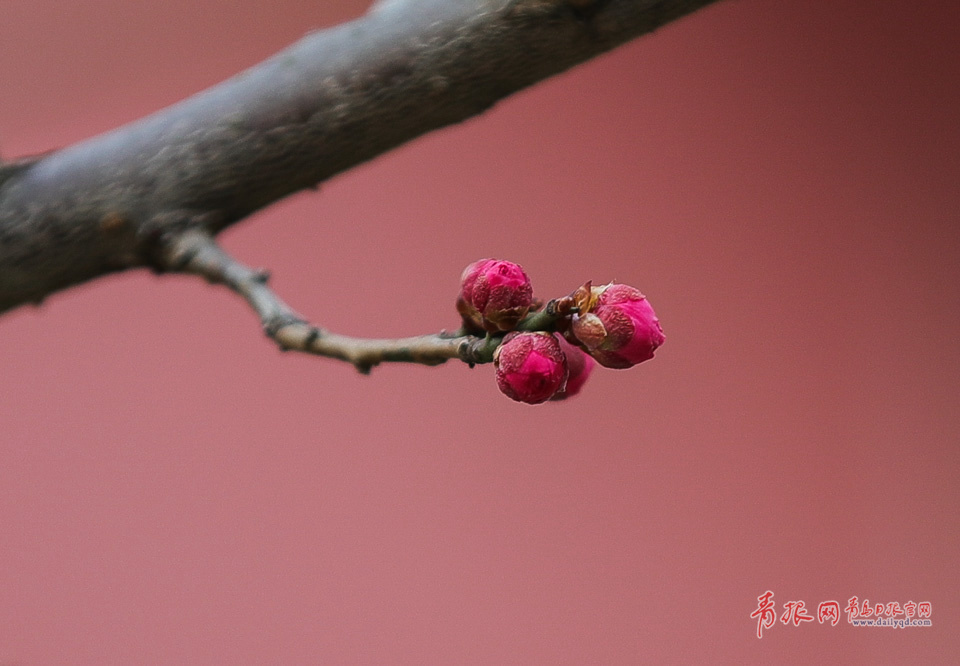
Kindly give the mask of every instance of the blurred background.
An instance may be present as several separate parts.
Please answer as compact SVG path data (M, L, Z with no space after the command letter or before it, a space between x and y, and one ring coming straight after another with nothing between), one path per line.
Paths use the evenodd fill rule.
M651 298L668 338L655 359L631 371L597 371L578 399L531 408L499 395L490 366L381 367L365 378L343 363L277 352L239 298L199 280L132 273L105 278L0 319L0 664L238 663L332 664L947 663L960 654L958 585L960 380L960 128L958 3L839 0L833 3L738 1L714 5L608 55L506 100L481 117L424 138L265 211L226 233L222 240L242 261L274 270L274 286L291 305L327 328L356 335L403 336L454 327L457 281L464 265L488 255L520 262L544 299L565 294L586 280L633 283ZM45 151L109 130L214 84L316 29L357 16L367 2L9 1L0 3L0 148L6 157ZM851 596L874 603L931 601L933 627L897 629L779 623L785 601L846 603ZM765 590L773 591L779 621L758 641L752 613Z

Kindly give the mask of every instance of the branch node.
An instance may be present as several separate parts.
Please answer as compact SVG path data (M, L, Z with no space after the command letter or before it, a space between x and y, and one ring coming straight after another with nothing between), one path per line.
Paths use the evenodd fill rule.
M320 329L315 326L311 326L310 330L306 337L304 341L304 345L305 349L309 350L320 337L321 337L322 333Z
M361 361L354 361L354 366L359 373L363 375L370 375L373 367L377 364L376 363Z
M263 325L263 330L266 335L271 338L275 338L282 329L292 325L301 324L307 324L303 319L291 313L284 312L271 316L264 320ZM278 342L279 345L286 346L285 343Z
M192 246L184 249L180 252L177 252L167 261L165 266L157 265L156 268L158 273L168 270L172 272L186 272L187 268L196 258L201 248Z

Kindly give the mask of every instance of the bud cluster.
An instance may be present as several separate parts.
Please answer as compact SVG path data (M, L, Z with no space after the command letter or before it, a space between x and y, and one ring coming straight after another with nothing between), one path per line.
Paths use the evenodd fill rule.
M656 349L664 342L664 335L654 311L642 293L628 285L613 283L597 287L588 282L568 296L551 302L546 309L555 316L547 318L549 330L516 330L528 315L532 317L538 314L531 283L522 267L511 262L485 258L464 269L456 305L463 321L464 330L470 333L503 336L493 356L498 388L513 400L533 404L568 398L578 393L597 364L610 368L627 368L652 358Z

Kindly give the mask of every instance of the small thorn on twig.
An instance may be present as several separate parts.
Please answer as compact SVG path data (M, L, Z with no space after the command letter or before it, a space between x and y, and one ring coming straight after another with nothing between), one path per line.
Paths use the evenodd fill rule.
M252 279L257 282L261 284L265 284L270 280L271 274L269 270L263 269L258 269L253 272Z

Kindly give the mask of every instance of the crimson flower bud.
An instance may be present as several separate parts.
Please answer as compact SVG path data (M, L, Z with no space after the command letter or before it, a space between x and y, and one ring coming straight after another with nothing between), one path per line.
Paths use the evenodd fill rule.
M580 312L573 316L570 330L575 337L601 365L611 368L628 368L653 357L655 351L665 340L661 327L652 307L640 291L627 285L615 284L593 287L588 283L574 294Z
M537 404L546 401L563 388L568 376L567 361L556 337L550 333L528 332L514 332L506 335L502 343L494 353L494 362L496 369L496 380L500 391L513 400L530 404Z
M550 400L561 400L577 395L586 382L596 364L595 360L577 347L571 344L558 333L556 337L567 361L569 375L565 386L554 395Z
M485 259L470 264L462 273L460 293L457 300L457 309L468 327L493 333L512 330L528 312L532 302L533 289L529 279L522 267L515 263L493 259Z

